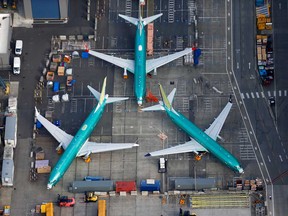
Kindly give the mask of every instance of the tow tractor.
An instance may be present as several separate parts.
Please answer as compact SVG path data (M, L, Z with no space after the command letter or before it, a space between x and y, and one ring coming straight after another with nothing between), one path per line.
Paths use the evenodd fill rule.
M58 205L61 207L73 207L75 204L75 198L68 198L68 196L62 196L58 195Z
M96 202L98 200L98 196L93 192L86 192L85 195L84 201L87 202Z

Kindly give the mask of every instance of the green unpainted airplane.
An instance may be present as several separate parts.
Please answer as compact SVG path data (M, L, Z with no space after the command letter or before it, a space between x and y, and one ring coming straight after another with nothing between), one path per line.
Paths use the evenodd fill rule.
M50 189L58 183L72 163L76 157L82 157L86 160L89 158L91 153L97 153L118 150L126 149L131 148L139 145L134 143L97 143L89 141L89 137L97 124L101 118L107 104L129 99L122 97L109 97L109 95L105 93L106 87L106 77L103 83L101 94L90 86L87 86L91 92L98 101L97 105L86 119L74 137L72 135L68 134L42 116L35 107L35 115L37 119L53 136L60 144L57 149L63 148L65 150L63 154L52 169L47 186L47 189Z
M134 56L134 60L124 59L108 55L95 51L89 50L89 54L113 64L124 69L124 78L127 78L127 71L128 71L134 74L134 91L137 101L138 105L141 106L146 95L146 74L154 70L156 72L157 68L192 52L192 48L187 48L184 50L167 56L159 57L160 58L146 60L146 37L145 26L161 16L162 16L162 13L160 14L145 18L141 17L142 12L141 1L143 6L143 1L139 0L139 18L134 18L119 14L120 17L131 23L137 27L135 42Z
M167 97L161 85L159 83L160 93L163 101L159 101L159 104L149 107L141 109L144 111L157 111L161 110L165 111L171 120L179 127L189 135L191 140L183 144L179 145L173 147L152 152L145 155L145 157L166 155L173 154L190 152L194 152L198 157L200 159L202 155L200 152L209 152L212 154L232 170L241 174L245 172L244 171L239 162L234 156L219 144L216 141L217 138L229 113L232 106L232 102L231 97L227 104L219 115L205 132L204 132L180 113L174 110L171 104L172 104L176 91L175 87Z

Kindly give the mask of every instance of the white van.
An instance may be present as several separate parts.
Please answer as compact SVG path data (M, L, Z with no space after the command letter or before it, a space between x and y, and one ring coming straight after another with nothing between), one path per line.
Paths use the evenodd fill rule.
M21 62L21 61L20 57L14 57L13 66L13 73L16 74L20 74Z
M15 54L17 55L21 55L22 54L23 42L22 40L16 40L15 49Z

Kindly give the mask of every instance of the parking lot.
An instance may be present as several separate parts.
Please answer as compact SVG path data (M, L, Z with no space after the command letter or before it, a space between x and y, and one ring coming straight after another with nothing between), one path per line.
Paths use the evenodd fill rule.
M90 56L88 59L73 59L71 64L76 82L71 93L70 102L51 103L51 97L54 93L49 89L43 88L43 102L35 104L42 114L47 110L53 111L53 119L61 120L61 128L73 136L97 102L86 87L89 84L99 91L105 76L107 76L107 93L112 96L128 96L129 100L107 107L102 119L96 127L90 139L100 142L137 142L139 147L128 150L117 151L91 155L92 162L87 164L79 157L73 163L62 179L52 191L45 190L49 174L39 174L36 182L30 182L29 169L33 160L30 156L31 150L36 147L44 148L45 157L53 168L59 157L55 150L58 144L43 128L39 130L35 140L19 136L19 144L16 151L15 187L8 190L12 195L12 215L34 215L33 210L37 204L51 201L56 202L57 194L75 196L67 191L70 183L75 180L80 180L87 175L103 176L115 180L129 180L136 181L138 188L141 179L161 179L161 193L142 196L139 190L137 196L128 195L124 197L118 195L114 197L104 196L107 201L107 215L176 215L181 207L202 215L218 214L249 215L249 197L245 192L239 196L246 206L240 205L234 209L218 204L218 209L199 209L192 207L187 195L186 205L179 205L179 195L164 193L173 190L168 183L170 177L181 177L216 178L218 189L227 189L226 185L233 180L235 174L218 161L213 155L207 154L199 161L195 161L193 153L170 155L166 157L168 160L166 173L158 173L158 158L145 158L144 155L148 152L176 145L186 141L190 138L175 126L165 113L159 112L141 112L136 104L133 89L133 75L129 74L127 81L123 79L123 70ZM147 89L159 98L158 82L162 84L168 94L174 87L178 89L172 106L187 117L202 129L206 129L223 108L227 102L232 91L225 66L226 62L225 17L225 5L219 1L215 4L209 4L205 2L197 2L199 33L199 46L203 51L200 61L199 66L184 65L181 59L162 67L158 69L157 74L147 79ZM189 1L185 1L184 7L156 2L155 13L164 11L163 19L155 22L156 32L155 41L157 49L154 56L166 55L167 49L162 42L169 40L171 45L170 49L181 49L192 45L193 37L187 33L193 31L193 26L187 24L191 15L187 11L196 6ZM222 130L220 143L240 160L244 167L245 171L243 178L254 178L258 176L255 158L251 151L251 146L236 103L234 103L232 109ZM124 37L130 38L134 33L135 28L126 24L126 28L130 30L132 35L126 35L126 31L122 30L117 33L117 24L114 18L114 25L111 20L108 28L112 29L108 39L99 35L95 49L114 48L108 52L133 58L131 50L134 46ZM94 215L97 208L96 204L83 202L84 194L75 194L76 204L74 208L60 208L55 206L55 215ZM183 32L177 31L178 23L185 27ZM166 134L167 139L163 140L158 137L160 133ZM110 18L116 13L112 6L110 14ZM174 8L175 14L169 12L169 8ZM143 106L149 106L153 103L147 103ZM224 201L218 198L218 202Z

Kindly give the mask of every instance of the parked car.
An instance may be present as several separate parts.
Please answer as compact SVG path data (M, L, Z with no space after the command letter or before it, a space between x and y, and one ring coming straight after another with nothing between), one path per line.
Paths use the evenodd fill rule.
M167 172L167 166L166 168L167 163L167 159L166 159L162 157L162 158L159 159L158 166L158 171L159 173L163 173Z
M16 40L15 49L15 54L17 55L21 55L22 53L23 45L23 41L21 40Z
M13 73L18 75L19 74L20 74L21 65L21 61L20 57L14 57L13 62Z

